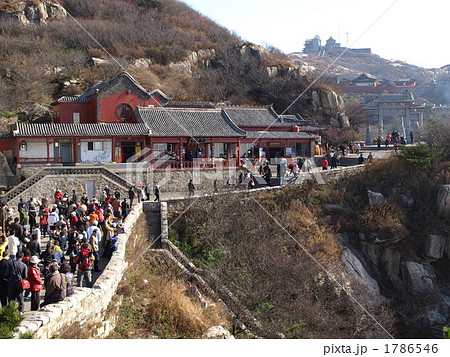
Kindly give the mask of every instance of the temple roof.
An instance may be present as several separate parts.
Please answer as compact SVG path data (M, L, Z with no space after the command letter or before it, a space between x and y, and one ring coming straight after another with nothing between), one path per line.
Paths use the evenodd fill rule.
M137 111L138 117L151 130L152 136L185 136L198 137L207 136L230 137L245 136L246 132L237 127L220 109L195 109L155 108L146 108L138 107Z
M267 128L269 127L292 126L282 121L281 122L279 115L271 107L267 108L229 108L227 107L222 109L226 114L237 126L242 127L263 127Z
M277 131L247 131L247 138L254 139L312 139L319 138L319 136L303 132L297 132Z
M135 124L126 123L106 124L58 124L54 123L32 124L17 123L13 126L12 131L13 135L17 137L82 137L125 136L146 136L150 134L149 129L143 123Z

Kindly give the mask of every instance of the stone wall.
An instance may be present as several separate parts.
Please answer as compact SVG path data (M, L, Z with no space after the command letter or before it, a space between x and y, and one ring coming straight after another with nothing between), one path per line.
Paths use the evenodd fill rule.
M99 174L99 175L84 176L82 175L70 175L66 176L58 175L49 175L42 179L26 190L20 195L9 202L10 207L17 207L21 197L27 200L31 197L33 197L40 201L44 198L48 198L53 203L52 199L55 191L58 187L63 193L66 189L70 196L73 190L75 190L79 198L82 196L83 192L87 192L88 181L92 181L95 187L95 193L96 197L100 196L106 184L113 191L115 187L119 187L121 191L121 197L128 197L127 191L105 176Z
M210 169L185 169L163 170L153 170L141 167L130 168L126 169L116 169L107 167L112 171L128 181L137 185L148 183L152 188L158 183L161 192L188 192L187 183L192 179L197 190L213 192L214 187L213 184L217 178L219 187L223 187L227 186L227 181L230 176L236 172L236 168Z
M68 328L77 323L81 326L87 322L91 325L98 324L101 330L106 310L112 298L115 294L118 286L128 265L125 259L125 254L127 241L132 231L133 227L142 214L142 205L135 205L124 223L125 233L119 236L118 249L117 254L113 254L112 258L92 288L80 288L76 287L74 295L57 304L48 305L38 311L25 313L23 320L17 329L15 334L15 338L19 338L22 333L32 333L35 338L51 338L63 334Z

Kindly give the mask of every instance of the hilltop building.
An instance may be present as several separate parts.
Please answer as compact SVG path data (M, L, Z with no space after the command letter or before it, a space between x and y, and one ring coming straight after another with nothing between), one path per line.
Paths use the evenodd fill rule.
M185 102L171 101L163 92L156 90L149 92L127 73L123 72L109 80L97 83L79 97L62 97L52 103L54 116L51 123L29 124L19 123L14 125L9 135L0 140L0 151L9 151L19 165L67 165L136 162L147 162L154 168L185 168L192 167L194 159L205 167L213 167L219 163L229 166L239 165L241 156L271 159L282 156L289 157L314 156L315 141L319 140L319 131L323 129L297 116L279 116L272 107L218 107L206 102Z
M370 55L372 53L370 48L349 48L343 47L331 36L326 42L324 46L322 46L322 42L319 36L317 35L312 39L307 39L304 44L303 53L310 55L315 54L322 57L327 53L349 56Z

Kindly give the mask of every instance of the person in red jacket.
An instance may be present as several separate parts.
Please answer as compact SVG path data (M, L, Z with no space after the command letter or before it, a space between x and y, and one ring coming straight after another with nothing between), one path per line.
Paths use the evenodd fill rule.
M29 290L31 294L31 311L35 311L39 310L40 304L40 292L43 288L43 281L41 280L39 268L37 266L39 262L39 258L36 256L32 256L29 261L30 265L28 269L28 275L27 279L30 283L30 287Z
M62 192L58 189L56 189L54 196L55 203L57 203L57 202L62 200L63 196Z
M322 169L323 170L327 170L328 168L328 159L327 161L326 157L324 157L321 163Z

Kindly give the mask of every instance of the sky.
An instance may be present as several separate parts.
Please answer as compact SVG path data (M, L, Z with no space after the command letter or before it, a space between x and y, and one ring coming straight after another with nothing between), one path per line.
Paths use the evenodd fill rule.
M348 44L350 48L372 48L372 52L384 58L404 61L411 64L427 68L437 68L450 64L450 43L449 39L450 3L445 0L180 0L217 23L235 33L244 40L262 45L268 44L278 48L287 53L302 51L305 40L319 34L323 44L331 36L344 46Z

